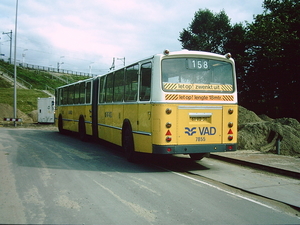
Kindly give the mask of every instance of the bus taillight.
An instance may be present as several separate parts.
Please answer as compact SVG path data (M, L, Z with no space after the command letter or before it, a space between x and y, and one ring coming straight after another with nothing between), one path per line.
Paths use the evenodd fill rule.
M169 143L172 139L172 137L168 136L166 138L167 143L168 141Z
M233 140L233 136L231 135L229 135L228 138L229 141L232 141Z

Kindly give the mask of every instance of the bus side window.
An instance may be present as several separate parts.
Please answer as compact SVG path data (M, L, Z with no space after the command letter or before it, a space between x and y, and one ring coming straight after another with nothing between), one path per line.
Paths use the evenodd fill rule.
M104 76L100 78L99 81L99 103L103 103L105 99L105 88L104 84L105 78Z
M79 90L80 95L79 102L80 104L84 104L85 102L85 82L81 82L83 83L80 83Z
M79 90L80 84L76 84L75 87L75 91L74 89L75 93L74 100L74 104L79 104L80 102L79 103L80 99L80 91Z
M124 91L124 71L123 69L115 72L114 79L114 90L113 101L115 102L119 102L123 101Z
M68 98L68 87L64 87L63 89L62 87L62 104L65 105L69 102L67 102Z
M61 88L59 89L58 90L58 95L57 98L58 96L57 102L58 100L58 105L62 105L63 103L63 89Z
M86 85L86 104L89 104L91 101L91 82L87 82Z
M138 65L134 65L126 68L125 79L125 101L135 101L137 100L138 84Z
M112 73L108 75L107 74L106 84L105 97L106 97L105 101L108 102L112 102L113 98L113 80L114 74Z
M74 85L70 85L69 87L68 96L68 104L74 104Z
M139 95L140 101L148 101L150 100L151 92L151 78L152 64L150 63L146 63L141 66L141 70L140 87L140 91Z

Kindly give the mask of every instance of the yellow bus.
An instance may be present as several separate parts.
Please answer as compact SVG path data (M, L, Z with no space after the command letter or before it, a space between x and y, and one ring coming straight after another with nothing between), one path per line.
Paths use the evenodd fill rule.
M56 121L60 132L71 131L78 132L81 139L85 140L88 134L120 146L124 149L128 161L135 161L137 152L156 154L189 154L192 159L199 160L207 153L216 152L235 151L237 147L237 118L238 114L236 77L234 61L230 54L222 55L207 52L186 50L175 52L165 50L162 54L158 54L125 67L93 78L57 88L56 93L57 104Z

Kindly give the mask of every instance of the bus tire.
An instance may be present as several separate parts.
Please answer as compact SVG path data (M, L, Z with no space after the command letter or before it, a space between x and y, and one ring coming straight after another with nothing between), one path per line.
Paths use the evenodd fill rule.
M201 160L203 158L205 158L203 157L207 154L205 153L191 153L193 154L189 154L190 158L193 160Z
M87 141L87 137L88 139L86 132L85 122L83 116L80 116L79 121L78 127L79 135L79 139L82 141Z
M60 113L58 120L58 127L59 133L64 134L66 134L66 130L64 129L63 128L63 121L62 116Z
M122 148L124 149L125 155L128 161L131 162L137 162L137 154L134 150L134 142L133 137L132 130L130 122L126 122L123 124L122 131Z

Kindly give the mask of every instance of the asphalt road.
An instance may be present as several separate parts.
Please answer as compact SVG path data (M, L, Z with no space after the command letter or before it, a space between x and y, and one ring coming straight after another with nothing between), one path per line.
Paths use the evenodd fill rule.
M175 171L164 169L164 160L170 169L169 158L159 158L159 163L153 164L153 159L144 159L140 164L134 164L127 162L122 152L117 147L94 142L81 142L73 136L62 135L55 131L34 130L30 129L0 128L0 223L11 223L84 224L94 223L101 224L290 224L298 224L300 220L293 215L282 211L276 207L253 199L236 191L224 187L186 174L182 171ZM202 164L193 164L195 170L204 170ZM178 163L187 162L185 158L172 161Z

